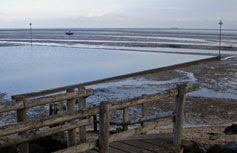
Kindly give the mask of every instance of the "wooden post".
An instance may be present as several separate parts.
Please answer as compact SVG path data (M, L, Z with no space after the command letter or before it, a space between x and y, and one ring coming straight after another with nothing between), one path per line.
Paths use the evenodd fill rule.
M60 104L60 113L64 112L64 101L61 101Z
M86 126L83 126L79 127L79 143L83 143L86 142ZM82 98L78 98L78 105L80 110L85 110L86 108L86 101L85 97L80 97ZM86 89L84 87L80 88L77 90ZM82 119L86 119L84 118L79 118Z
M49 104L49 114L50 116L53 115L53 104Z
M56 115L58 112L58 107L57 103L54 103L53 106L53 115Z
M23 109L21 109L17 110L17 120L18 124L20 122L26 121L27 119L27 113L25 108ZM29 146L28 142L24 142L24 143L17 145L18 152L21 153L29 153ZM17 97L15 98L16 102L19 101L23 101L24 99L24 97ZM26 134L26 132L19 132L18 135L22 135Z
M99 129L99 153L109 153L109 137L110 121L110 117L109 110L110 104L105 102L102 102L100 105L100 112Z
M67 146L70 147L76 145L76 129L72 129L72 130L67 131ZM68 99L67 102L67 112L73 112L75 109L75 99ZM73 89L67 89L67 93L73 92L75 90ZM72 122L71 120L70 122Z
M94 128L94 132L97 132L97 115L95 115L93 116Z
M124 108L123 111L123 121L124 123L128 121L128 108ZM128 125L124 125L123 127L123 131L129 130L128 129Z
M142 106L142 117L144 117L148 116L148 108L147 103L143 103ZM145 122L142 122L141 125L142 126L144 127L146 124ZM145 134L147 133L143 133L141 134Z
M174 134L173 141L174 145L177 147L177 151L180 151L182 143L182 137L183 123L184 117L185 101L185 90L187 86L186 84L182 85L177 85L178 93L177 97L176 98L175 111L174 122L174 126L173 130Z

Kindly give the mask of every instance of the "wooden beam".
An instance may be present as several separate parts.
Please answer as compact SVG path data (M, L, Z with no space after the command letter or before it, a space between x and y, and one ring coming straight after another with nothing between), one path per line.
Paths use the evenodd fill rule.
M145 122L154 121L159 119L172 118L173 118L173 112L171 111L169 112L159 113L155 115L143 117L143 118L133 120L125 122L111 122L112 125L116 125L121 126L130 125L137 124Z
M66 108L64 104L64 101L60 101L60 113L61 113L65 112L64 108Z
M44 129L39 131L33 132L28 133L23 135L11 137L6 139L2 138L0 142L0 148L21 143L28 141L29 141L43 137L47 136L61 132L69 130L74 129L80 126L84 126L89 125L93 123L93 120L91 119L84 119L86 120L75 121L71 123L69 123L55 127L51 128Z
M168 124L172 123L172 118L165 118L167 119L162 119L154 123L150 123L150 124L143 126L145 127L140 127L133 129L132 129L125 131L115 134L111 135L109 141L109 143L116 141L120 141L132 136L146 132L147 132L160 126L168 125Z
M58 109L59 111L58 106L58 105L59 104L55 103L53 105L53 115L59 114L58 113Z
M25 108L23 109L18 109L17 112L17 123L19 123L27 120L27 112ZM23 142L25 143L18 144L17 147L19 151L19 153L29 153L29 146L28 142ZM24 101L24 97L17 97L16 99L16 103L18 101ZM26 134L26 132L19 132L18 135L20 136Z
M133 129L132 129L115 134L109 136L109 143L111 143L115 141L120 141L132 136L137 135L135 134L140 134L140 133L149 131L156 128L160 126L168 125L168 124L172 123L172 118L169 118L160 120L159 121L145 126L146 127L141 127ZM84 152L97 147L98 142L99 143L97 139L96 140L90 141L89 142L80 144L66 149L55 152L53 153L79 153Z
M109 153L109 137L110 123L109 125L110 121L110 115L109 108L111 104L104 102L103 101L100 105L100 112L99 129L100 129L99 132L99 153Z
M74 129L68 130L67 133L67 145L68 147L76 145L76 128ZM73 97L72 99L68 99L67 102L67 112L74 112L75 110L75 100ZM74 89L69 89L68 88L67 93L71 93L74 92ZM70 123L73 121L67 121Z
M53 116L49 116L42 118L32 120L16 124L9 125L1 127L0 128L0 137L25 131L29 130L43 127L53 125L59 123L68 121L76 119L83 117L92 116L99 113L99 107L94 107L86 110L82 110L73 112L68 112L60 114L55 115Z
M123 123L129 122L128 121L128 108L124 108L123 111ZM123 131L129 130L128 129L128 125L123 125Z
M86 142L86 126L83 126L79 127L79 143L83 143ZM78 98L78 105L80 110L86 110L86 101L85 97L80 97L82 98ZM77 89L80 91L78 92L85 90L85 88L84 87ZM79 118L81 119L85 119L85 117L83 118Z
M147 115L148 117L148 103L143 103L142 106L142 118L146 117ZM145 126L146 123L145 122L141 122L141 126ZM147 133L143 133L141 134L145 134Z
M69 99L75 98L86 97L92 95L93 95L93 89L89 89L79 92L76 91L74 92L60 94L44 97L28 100L13 102L9 104L0 105L0 113L6 112L18 109L27 108L31 108L31 107L43 105L56 102L63 101Z
M97 119L97 115L93 115L93 121L94 123L93 124L94 132L97 132L97 126L98 122Z
M61 150L54 152L52 153L81 153L97 147L98 141L99 140L95 140L91 141L88 141L90 142L80 144L75 146L73 146L69 148Z
M53 104L49 104L49 116L53 115Z
M176 147L178 151L180 151L182 143L182 139L183 123L184 117L185 101L185 92L186 86L185 84L183 85L179 85L177 86L178 90L178 95L176 97L175 113L174 126L173 131L174 129L174 135L173 142Z
M0 113L11 111L19 109L24 109L25 108L24 103L23 101L17 101L13 100L11 101L6 102L8 103L2 104L0 106Z

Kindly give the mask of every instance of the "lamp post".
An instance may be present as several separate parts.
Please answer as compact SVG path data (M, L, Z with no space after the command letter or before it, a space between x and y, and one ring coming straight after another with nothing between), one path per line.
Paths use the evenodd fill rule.
M219 57L220 57L221 43L221 29L223 24L222 20L220 20L219 25L220 25L220 29L219 42Z
M29 23L30 27L30 34L31 44L31 48L32 46L32 23Z

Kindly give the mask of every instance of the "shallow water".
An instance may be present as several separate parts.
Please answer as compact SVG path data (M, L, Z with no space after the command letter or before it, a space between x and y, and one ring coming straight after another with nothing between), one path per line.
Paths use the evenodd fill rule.
M211 98L215 99L213 98L222 99L237 99L237 95L234 93L223 92L219 92L212 90L204 88L201 89L197 91L192 92L187 94L188 96L197 97Z
M29 46L16 46L14 47L0 47L0 92L5 92L9 95L31 92L73 84L86 82L131 73L167 66L206 58L211 56L183 55L179 54L157 53L132 52L124 51L119 51L96 49L75 48L42 46L33 46L33 49Z

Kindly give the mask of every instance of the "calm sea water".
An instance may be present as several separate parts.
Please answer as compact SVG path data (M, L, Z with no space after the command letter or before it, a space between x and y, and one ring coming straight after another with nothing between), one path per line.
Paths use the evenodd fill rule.
M156 53L134 52L93 49L60 47L40 46L34 46L32 47L25 45L24 46L6 47L0 47L0 92L5 92L9 95L31 92L52 88L91 81L131 73L167 66L201 59L208 58L209 56L186 55L180 54Z

